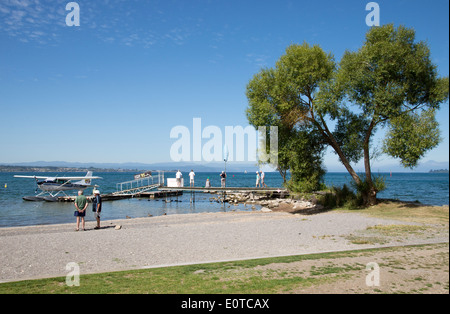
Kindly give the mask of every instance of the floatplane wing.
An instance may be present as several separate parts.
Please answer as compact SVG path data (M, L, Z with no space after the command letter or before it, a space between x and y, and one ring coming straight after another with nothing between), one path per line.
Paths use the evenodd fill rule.
M94 176L73 177L57 177L59 176L54 177L34 176L30 176L14 175L15 178L25 178L36 179L51 180L55 180L55 179L67 181L78 180L85 180L102 179L102 177Z
M92 172L90 170L86 176L62 177L27 176L17 175L13 176L16 178L24 178L35 179L37 184L37 188L41 190L42 192L35 196L31 197L24 197L23 200L30 200L34 201L37 200L56 201L59 193L65 194L64 191L77 190L83 190L90 187L95 187L95 185L91 185L92 179L103 179L97 176L92 176ZM51 197L40 197L44 194L49 194Z

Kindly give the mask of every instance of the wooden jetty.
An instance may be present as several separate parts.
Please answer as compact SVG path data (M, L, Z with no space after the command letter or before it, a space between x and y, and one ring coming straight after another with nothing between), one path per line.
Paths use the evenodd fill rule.
M226 195L227 194L250 194L254 195L257 194L261 194L265 195L269 197L276 197L283 198L289 195L289 191L287 189L273 188L267 188L245 187L212 187L208 188L200 187L160 187L159 190L164 191L181 191L194 193L196 192L213 193Z
M169 190L165 191L161 191L157 190L157 191L144 192L137 195L137 197L154 199L161 198L184 195L183 194L183 191L177 190L178 191Z
M244 187L211 187L207 188L203 187L169 187L163 186L158 188L159 190L164 191L172 190L173 191L181 191L204 192L224 192L222 191L233 193L240 193L238 192L247 193L268 193L266 192L273 193L282 193L282 192L286 193L288 189L272 188L266 188Z
M124 199L135 198L147 198L154 199L170 197L183 195L183 191L150 191L146 192L143 192L131 194L117 194L116 192L108 194L101 195L103 201L112 201ZM58 198L58 202L74 202L76 196L62 196ZM91 202L94 196L86 196L89 202Z
M290 193L285 189L275 188L237 187L211 187L207 188L203 187L180 187L164 186L164 171L158 171L158 176L144 176L131 181L124 182L116 184L116 192L108 194L101 195L103 201L111 201L130 198L150 198L148 199L165 198L182 195L185 192L190 192L193 197L193 201L195 202L195 193L214 193L221 194L224 196L228 194L238 194L238 193L250 195L263 194L268 197L279 197L283 198ZM76 196L63 196L55 199L53 201L68 202L73 202ZM86 196L90 202L94 196Z
M132 193L121 193L117 192L101 195L103 201L112 201L133 198L144 198L155 199L173 197L183 195L183 192L200 193L232 194L242 193L243 194L261 194L272 197L279 197L283 198L290 193L285 189L273 188L260 188L238 187L227 187L223 188L215 187L210 188L198 187L170 187L162 186L150 191L143 191L145 192L136 191ZM74 202L76 196L62 196L58 198L58 202ZM93 196L87 196L88 201L92 201Z

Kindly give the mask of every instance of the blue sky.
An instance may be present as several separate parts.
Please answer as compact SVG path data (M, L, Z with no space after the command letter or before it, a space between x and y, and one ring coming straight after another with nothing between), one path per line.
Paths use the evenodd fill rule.
M202 128L212 124L218 127L248 125L245 115L247 104L245 93L247 82L263 67L272 67L290 43L319 44L326 52L332 52L338 62L346 49L355 50L360 47L369 28L365 23L367 1L345 1L189 0L158 1L144 0L80 0L80 26L69 27L65 24L67 0L0 0L0 163L58 160L84 162L138 162L149 163L170 161L170 147L176 141L168 136L172 128L180 124L192 129L193 118L202 118ZM379 1L381 24L391 23L415 28L417 40L425 40L430 45L433 60L438 66L441 76L447 76L449 67L449 0L414 1ZM448 103L439 112L443 143L425 156L424 161L449 162L449 121ZM331 169L339 164L336 155L330 153L325 156L325 164ZM398 163L382 156L375 164L380 166Z

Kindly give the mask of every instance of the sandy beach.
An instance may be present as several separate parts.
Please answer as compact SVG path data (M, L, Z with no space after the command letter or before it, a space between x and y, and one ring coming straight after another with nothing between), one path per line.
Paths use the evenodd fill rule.
M425 233L389 238L382 244L355 244L348 239L352 235L364 232L369 227L379 225L404 225L408 223L391 220L372 218L356 213L329 212L316 215L294 215L286 213L255 213L234 212L173 215L144 218L108 221L102 222L102 229L94 230L95 223L87 223L86 231L74 231L75 224L52 225L8 228L0 229L0 245L2 252L0 259L0 282L61 276L67 276L66 264L73 262L78 263L82 274L187 264L315 253L400 245L448 242L448 230L432 236ZM115 225L121 225L121 229L116 230Z

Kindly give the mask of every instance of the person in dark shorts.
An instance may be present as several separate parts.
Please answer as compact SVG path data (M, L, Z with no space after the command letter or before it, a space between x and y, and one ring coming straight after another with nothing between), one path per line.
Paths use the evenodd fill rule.
M97 226L93 229L100 229L100 215L102 207L102 201L99 190L94 190L93 207L92 209L94 213L94 217L95 217L97 222Z
M85 215L88 204L87 198L83 195L83 191L78 191L78 195L76 198L74 203L76 210L73 215L77 217L77 226L76 231L79 231L80 218L81 218L83 231L84 230L85 232Z
M222 171L221 175L220 173L221 181L221 187L224 188L226 187L226 176L227 178L225 171Z

